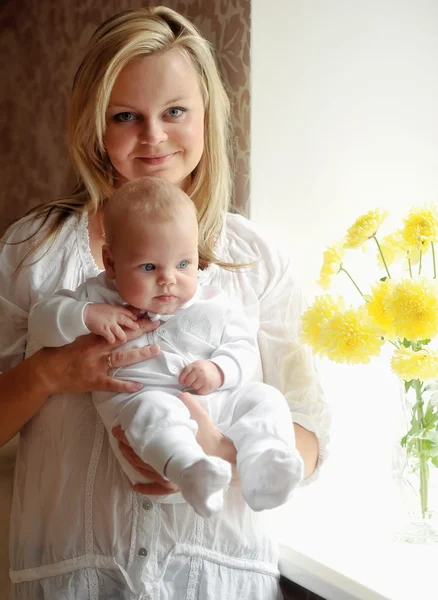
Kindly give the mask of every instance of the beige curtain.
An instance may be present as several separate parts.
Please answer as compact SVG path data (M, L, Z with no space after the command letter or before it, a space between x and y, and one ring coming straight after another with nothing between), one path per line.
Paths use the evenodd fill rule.
M148 3L131 0L76 0L9 0L0 10L0 233L10 223L35 204L60 196L70 191L71 178L65 141L66 110L71 83L85 46L95 28L105 19L122 10L143 6ZM242 213L248 213L249 191L249 118L250 98L249 77L250 63L249 52L250 0L164 0L149 2L153 5L164 4L190 17L216 49L221 69L233 102L235 134L235 204Z

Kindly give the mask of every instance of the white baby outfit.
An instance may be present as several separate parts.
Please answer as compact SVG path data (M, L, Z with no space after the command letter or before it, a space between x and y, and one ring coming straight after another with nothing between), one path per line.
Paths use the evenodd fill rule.
M109 443L109 437L88 393L59 393L50 397L21 431L16 463L10 537L11 600L217 600L221 598L245 600L279 600L278 545L264 528L262 513L252 511L244 501L238 485L232 484L226 492L224 509L218 515L203 520L188 503L166 504L132 491L131 483L122 471ZM216 250L223 260L244 263L262 258L246 271L229 271L211 266L206 270L206 281L224 290L230 298L242 303L247 317L258 327L257 339L260 353L256 377L282 391L287 399L294 422L316 433L320 449L318 470L324 459L328 440L330 416L322 395L310 351L299 342L299 317L304 307L301 292L295 281L289 260L263 239L254 223L236 215L228 215ZM61 289L75 289L87 279L99 273L89 250L86 213L80 218L70 217L48 252L34 265L15 271L28 249L27 244L0 245L0 371L6 371L34 352L37 346L28 331L28 314L35 303ZM25 239L41 225L24 223L9 230L6 240L14 243Z
M222 508L224 491L230 483L231 467L225 460L206 455L195 439L197 427L186 407L176 396L185 389L178 381L178 377L185 366L197 360L212 360L221 370L225 379L218 391L197 398L224 434L233 441L237 451L237 464L244 498L254 510L273 508L285 502L303 476L303 463L295 447L292 420L286 401L279 391L263 383L247 383L254 374L257 363L256 329L235 301L231 302L227 294L215 286L200 284L193 298L171 315L164 315L163 326L126 344L121 348L131 348L159 342L162 352L156 357L127 367L114 370L114 376L142 383L144 388L134 393L93 392L96 407L109 433L117 425L121 426L132 448L139 457L179 486L183 496L201 516L209 516ZM89 332L82 316L88 303L126 304L119 295L114 282L101 274L84 282L76 291L63 290L34 306L29 316L29 332L41 346L62 346ZM116 440L111 434L110 442L123 469L133 483L147 482L121 454Z

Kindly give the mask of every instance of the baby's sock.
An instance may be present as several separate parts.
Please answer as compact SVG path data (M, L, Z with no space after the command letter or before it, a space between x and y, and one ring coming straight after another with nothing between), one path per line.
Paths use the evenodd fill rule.
M239 462L239 452L237 456L237 464L241 482L242 495L249 506L255 511L275 508L286 502L294 488L302 481L304 473L304 467L302 459L296 450L283 445L279 447L267 447L263 445L257 453L257 448L253 448L250 454L245 456L243 460Z
M224 498L224 493L230 483L232 474L231 465L227 462L217 457L206 456L178 473L175 473L171 458L166 468L166 476L178 485L184 498L194 509L201 516L207 518L218 512L223 508Z

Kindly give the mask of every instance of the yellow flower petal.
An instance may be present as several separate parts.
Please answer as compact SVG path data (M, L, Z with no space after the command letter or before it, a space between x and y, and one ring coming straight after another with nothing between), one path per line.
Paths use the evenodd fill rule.
M400 229L388 235L379 241L383 255L388 266L403 261L406 257L407 251L402 232ZM377 250L377 259L379 266L384 267L383 261L380 252Z
M393 324L397 337L406 338L411 341L416 341L433 337L438 334L438 289L437 285L422 277L417 279L405 279L395 285L391 294L387 301L387 310L394 315Z
M421 350L416 352L409 348L402 347L396 350L391 360L391 368L400 378L406 381L417 379L424 381L430 380L434 380L438 378L438 352L434 351Z
M429 248L431 242L438 242L438 212L435 206L428 206L430 207L416 208L412 209L404 221L403 238L410 249L415 249L425 251Z
M369 239L375 235L378 229L384 220L388 215L388 211L384 211L377 209L368 212L358 218L352 226L348 229L346 238L345 247L348 248L358 248L364 244Z
M329 295L317 296L314 302L304 313L301 318L302 328L301 338L303 342L313 347L317 353L319 350L319 335L322 327L324 327L326 320L332 316L335 312L343 307L343 302L336 302L332 296Z
M338 311L326 321L320 332L318 340L318 346L320 353L326 354L329 359L334 361L352 364L369 362L371 357L379 355L383 342L380 330L371 320L363 308L355 309L351 308L342 312Z
M393 291L395 285L392 280L387 279L383 282L380 282L374 286L372 286L372 294L367 298L368 302L366 308L369 315L373 320L383 331L386 338L393 339L396 337L395 331L393 326L394 316L393 312L390 310L388 301Z
M345 240L343 238L342 240L328 247L324 253L324 261L320 273L320 277L317 283L324 289L328 289L331 285L333 279L339 271L342 265L342 261L345 253L344 244Z

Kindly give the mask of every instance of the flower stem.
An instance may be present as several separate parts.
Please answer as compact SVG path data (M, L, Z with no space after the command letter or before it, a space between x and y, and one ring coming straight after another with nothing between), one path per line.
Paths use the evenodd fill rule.
M434 244L432 241L431 245L433 262L433 270L434 274L433 277L435 280L437 275L436 266L436 262L435 255Z
M421 273L422 267L422 251L420 251L419 268L418 275L422 274Z
M338 272L342 271L346 273L346 274L354 285L363 298L363 296L364 296L360 289L352 277L346 269L342 266L341 267Z
M408 258L408 263L410 275L411 279L413 275L412 270L412 266L410 258Z
M429 476L428 459L423 447L423 439L417 439L416 442L419 459L420 489L420 496L422 517L425 518L428 511L428 488ZM424 424L423 401L421 387L421 381L417 379L414 383L414 385L416 392L416 404L413 410L417 412L417 421L422 431L424 428Z
M381 257L388 277L390 280L391 278L386 261L383 254L381 247L376 236L376 235L371 236L373 237L376 243Z

